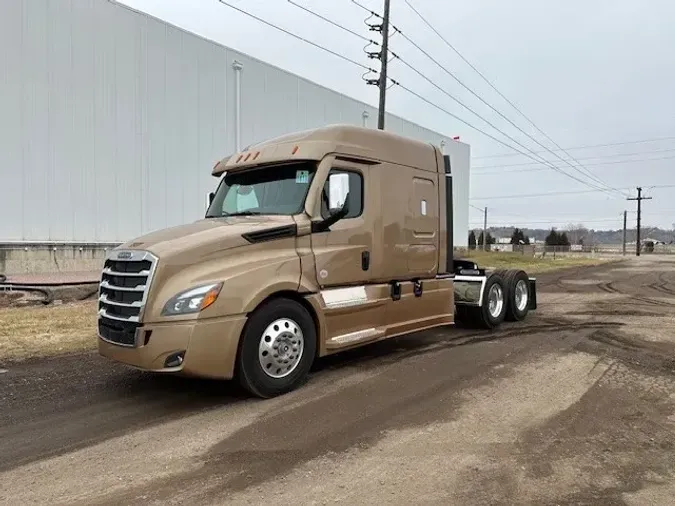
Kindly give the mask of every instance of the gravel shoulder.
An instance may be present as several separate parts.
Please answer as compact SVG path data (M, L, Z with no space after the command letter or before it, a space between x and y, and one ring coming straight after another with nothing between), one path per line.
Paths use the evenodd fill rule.
M540 504L669 504L675 491L675 312L675 258L641 258L615 264L538 274L540 308L526 323L510 324L492 333L452 329L404 337L321 361L305 388L268 402L246 398L229 384L152 376L108 363L92 353L16 363L0 379L0 504L255 504L292 501L297 504Z

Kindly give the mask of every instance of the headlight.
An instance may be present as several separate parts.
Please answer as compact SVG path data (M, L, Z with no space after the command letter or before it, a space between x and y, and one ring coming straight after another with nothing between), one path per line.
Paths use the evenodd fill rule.
M180 315L200 312L214 303L218 296L222 287L222 283L216 283L195 287L180 293L171 298L165 305L162 311L162 316Z

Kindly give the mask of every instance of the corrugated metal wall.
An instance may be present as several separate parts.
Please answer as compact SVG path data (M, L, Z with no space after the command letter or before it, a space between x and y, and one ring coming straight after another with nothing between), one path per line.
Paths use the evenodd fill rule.
M376 109L249 57L107 0L13 0L0 2L0 214L0 241L51 241L120 242L148 231L198 219L204 213L205 194L216 185L209 172L215 160L235 151L235 73L232 62L242 62L241 146L288 132L337 122L361 125L363 112L369 112L368 126L376 126ZM389 114L387 129L439 145L444 140L459 172L455 173L456 218L455 229L456 244L466 244L468 221L469 147Z

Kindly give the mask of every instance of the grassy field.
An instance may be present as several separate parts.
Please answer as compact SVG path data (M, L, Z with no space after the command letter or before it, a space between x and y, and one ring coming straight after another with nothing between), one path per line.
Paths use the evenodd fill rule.
M94 349L96 345L96 301L89 301L59 305L0 309L0 363L9 360L21 360L38 356L49 356Z
M501 269L507 268L512 269L516 268L524 270L528 273L540 273L569 267L582 266L592 266L607 263L607 259L578 256L559 256L555 259L552 254L543 258L537 258L516 253L502 252L487 252L475 250L459 255L462 258L471 259L484 268Z

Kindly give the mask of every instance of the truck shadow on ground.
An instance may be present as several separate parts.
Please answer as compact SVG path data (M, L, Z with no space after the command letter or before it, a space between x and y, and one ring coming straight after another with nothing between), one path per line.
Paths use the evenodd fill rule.
M135 431L144 429L206 411L223 408L244 402L261 402L242 391L237 382L176 377L139 371L111 362L92 354L67 356L17 365L1 378L0 401L4 408L0 416L0 429L9 431L0 448L5 457L0 463L0 471L29 462L69 452ZM475 331L461 328L431 330L378 342L367 346L319 359L314 364L308 382L320 386L331 383L337 374L347 376L355 371L372 370L414 357L435 352L446 347L461 346L542 331L541 323L511 324L494 331ZM117 414L113 417L108 416L112 409Z
M6 408L0 416L0 430L8 430L7 438L0 442L0 451L5 457L0 464L0 471L38 460L80 449L135 431L141 430L203 412L249 402L261 402L242 391L237 382L174 377L131 370L125 366L113 364L94 354L82 356L72 356L24 366L4 376L0 399ZM506 324L494 331L478 331L460 327L452 329L442 328L394 338L317 360L307 381L321 388L331 383L337 373L346 376L353 372L374 370L409 359L459 346L482 345L488 342L559 330L561 322L535 317L524 323ZM598 328L606 328L612 325L597 323ZM113 417L109 416L112 409L117 414ZM67 375L62 371L74 371Z

